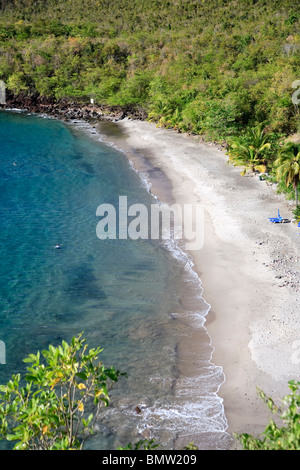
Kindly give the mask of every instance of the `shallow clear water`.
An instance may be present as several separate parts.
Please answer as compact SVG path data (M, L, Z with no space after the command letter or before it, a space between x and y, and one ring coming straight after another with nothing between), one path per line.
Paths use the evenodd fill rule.
M0 112L0 260L0 338L6 345L6 365L0 365L0 383L7 381L13 373L24 371L23 358L29 354L70 339L82 331L89 345L103 347L102 361L128 373L128 379L122 378L111 392L112 406L103 412L95 433L87 446L96 449L114 449L145 436L157 438L163 448L172 449L178 435L191 434L197 436L197 444L203 448L225 448L227 436L222 404L216 393L223 380L222 370L210 363L211 345L203 325L208 306L202 299L199 279L192 272L189 262L180 251L170 250L158 241L144 240L99 240L96 235L97 218L96 209L101 203L109 203L117 207L119 195L127 196L128 204L141 203L148 207L155 202L139 176L122 153L91 138L83 130L52 119L29 115L25 112ZM196 353L184 344L192 340L198 345ZM61 251L54 248L57 243L63 244ZM141 407L142 413L136 414L135 406Z

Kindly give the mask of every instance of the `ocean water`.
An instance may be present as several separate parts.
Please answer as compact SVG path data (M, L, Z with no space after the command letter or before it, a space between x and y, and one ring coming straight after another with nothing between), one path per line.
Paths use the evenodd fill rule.
M104 202L118 206L119 196L127 196L128 204L141 203L148 207L156 201L141 176L132 167L122 152L89 135L85 126L68 125L57 120L16 111L0 112L0 330L0 339L6 346L6 364L0 364L0 384L5 383L12 374L25 371L23 360L28 354L56 345L83 331L89 347L103 347L102 360L108 366L112 365L128 374L111 389L111 406L101 413L93 436L87 444L87 448L112 450L142 438L155 438L162 449L173 449L192 441L203 449L225 449L228 441L223 405L217 393L224 379L222 369L211 363L212 344L205 329L205 317L209 308L202 296L201 282L193 271L190 261L177 246L167 246L158 240L101 240L96 236L97 207ZM63 246L61 250L54 249L57 242ZM138 405L142 413L135 412Z

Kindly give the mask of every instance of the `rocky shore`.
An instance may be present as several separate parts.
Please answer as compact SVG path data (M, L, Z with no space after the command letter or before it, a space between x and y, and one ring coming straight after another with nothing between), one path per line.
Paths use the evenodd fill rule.
M118 121L127 117L132 119L143 120L148 116L146 112L141 106L129 106L125 107L111 106L92 104L87 104L71 102L66 99L63 99L57 102L51 99L41 98L36 95L26 95L21 93L17 96L8 95L7 97L5 106L0 104L0 109L23 109L33 113L42 114L46 114L65 121L69 120L82 119L90 122L102 120Z

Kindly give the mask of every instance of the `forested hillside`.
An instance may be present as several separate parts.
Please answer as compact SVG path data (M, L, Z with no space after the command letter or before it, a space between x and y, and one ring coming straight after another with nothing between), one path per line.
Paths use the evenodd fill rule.
M299 118L297 107L292 102L293 82L300 78L300 3L292 0L176 0L85 0L38 0L0 0L0 79L5 82L10 93L17 95L21 92L59 100L65 98L71 101L89 103L92 96L97 103L127 107L140 106L147 112L149 117L160 124L221 139L262 122L272 131L289 134L297 131Z

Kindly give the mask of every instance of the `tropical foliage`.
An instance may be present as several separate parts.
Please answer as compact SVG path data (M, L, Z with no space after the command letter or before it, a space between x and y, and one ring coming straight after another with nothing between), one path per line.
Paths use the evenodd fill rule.
M36 95L56 100L65 99L86 103L93 97L99 103L130 108L140 105L159 126L173 127L219 140L239 134L242 129L265 121L272 131L288 133L297 131L298 121L297 106L292 102L293 84L299 78L300 52L299 20L300 10L298 3L291 0L230 0L178 0L174 2L167 0L89 0L83 3L79 0L1 1L0 38L0 79L5 80L9 92Z
M258 390L259 395L268 407L276 419L283 425L280 427L278 422L271 418L262 435L255 437L245 433L236 436L239 441L242 445L244 450L300 450L300 382L290 381L289 384L290 393L283 398L280 406L277 405L272 398L267 396L262 390Z
M13 450L82 450L88 438L92 433L102 405L109 406L108 387L120 377L121 373L112 367L106 368L99 359L101 348L89 349L81 334L72 338L70 344L64 341L57 347L50 345L48 350L29 355L23 362L30 364L27 368L27 374L23 377L19 374L14 374L7 384L0 386L0 439L15 443ZM235 436L245 450L300 450L300 382L289 381L290 394L284 397L280 407L259 388L258 393L273 414L277 416L276 423L272 418L260 436L255 437L245 433ZM153 450L160 446L154 439L145 439L118 449L121 450ZM199 450L192 442L182 450ZM278 423L279 418L283 424L281 428Z
M93 97L95 104L120 107L129 112L138 109L140 115L161 126L198 135L205 139L227 144L230 162L243 168L243 172L267 172L274 181L279 177L278 189L297 195L297 177L290 180L280 163L277 173L274 164L285 137L300 132L299 105L300 36L299 32L300 4L292 0L178 0L174 2L167 0L86 0L38 0L0 0L0 79L6 83L8 96L31 96L38 100L55 102L64 100L88 105Z
M296 222L298 222L299 224L300 220L300 205L297 205L295 209L293 210L293 214L295 218Z
M229 161L236 166L244 166L245 168L241 173L243 176L248 171L254 172L256 170L263 173L266 172L268 163L268 151L271 147L271 137L268 133L264 131L263 126L260 125L254 128L250 128L244 135L232 138L229 142L229 146L227 152L229 156Z
M108 406L109 402L108 389L109 384L118 380L120 373L112 367L106 368L98 359L101 349L97 348L88 350L88 346L80 335L73 338L70 344L63 341L61 346L55 347L50 345L48 350L29 355L23 362L30 364L27 369L27 374L24 378L19 374L13 375L10 381L5 385L0 385L0 439L15 442L14 450L81 450L87 438L93 431L93 427L100 411L101 405Z
M289 142L280 150L279 155L274 164L276 169L277 179L279 180L283 179L287 187L292 185L295 192L296 207L298 204L298 187L300 180L300 144Z

